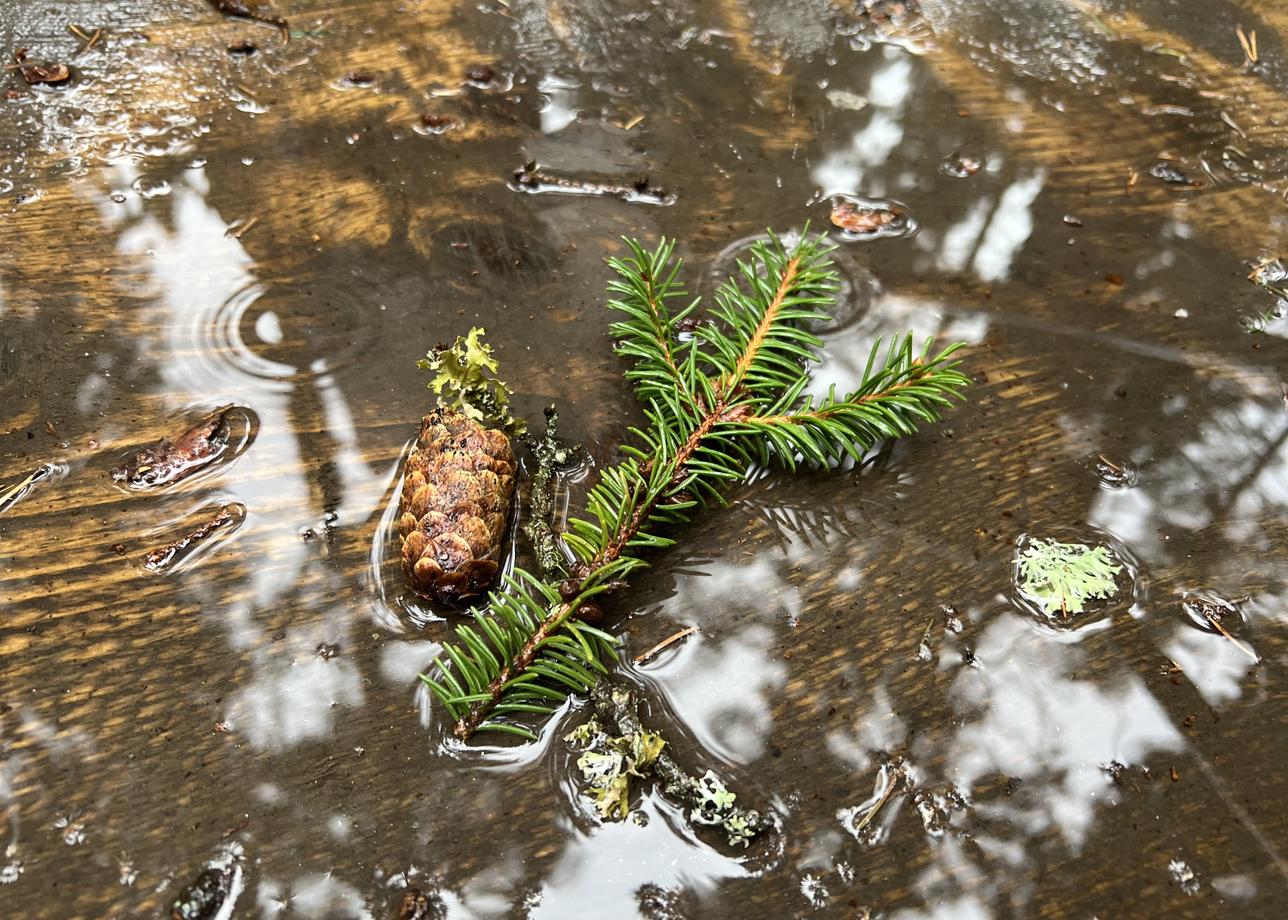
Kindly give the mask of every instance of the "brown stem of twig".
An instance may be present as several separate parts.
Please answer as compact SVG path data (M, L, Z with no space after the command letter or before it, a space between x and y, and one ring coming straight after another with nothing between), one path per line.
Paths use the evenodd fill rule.
M1243 653L1248 656L1254 664L1259 663L1259 656L1252 650L1232 635L1220 622L1218 618L1214 616L1206 610L1201 610L1204 617L1217 631Z
M635 657L634 662L640 664L650 659L660 652L691 634L698 631L698 626L690 626L679 631L658 643L646 651Z

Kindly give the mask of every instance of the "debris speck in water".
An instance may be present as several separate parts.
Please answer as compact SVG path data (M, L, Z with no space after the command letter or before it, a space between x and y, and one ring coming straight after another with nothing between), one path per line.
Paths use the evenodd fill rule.
M70 68L65 64L54 62L38 62L31 60L27 48L19 48L13 55L15 66L26 83L31 86L63 87L71 81L72 75Z
M231 917L237 900L241 893L243 882L241 860L243 852L239 844L230 844L223 848L222 852L207 863L205 868L183 889L172 903L170 913L171 920L224 920Z
M550 173L539 166L536 161L529 161L514 172L514 180L510 187L515 190L530 193L558 193L576 195L611 197L632 203L643 203L657 205L671 205L677 200L674 194L665 189L653 186L647 177L642 177L627 185L609 181L599 181L571 178Z
M1172 879L1185 894L1191 896L1196 895L1200 888L1200 884L1194 871L1183 859L1177 858L1170 861L1168 867L1169 873Z
M860 111L869 105L869 101L866 97L846 90L835 89L827 91L826 98L835 108L853 111Z
M1200 184L1176 167L1165 161L1160 161L1149 169L1150 175L1161 180L1167 184L1191 187L1196 187Z
M1139 483L1139 470L1135 464L1128 460L1111 458L1102 453L1096 455L1093 467L1096 476L1101 485L1109 489L1120 489L1133 487Z
M491 85L496 79L496 73L494 68L488 65L480 64L471 66L467 71L465 79L468 84L480 88L485 88Z
M941 790L918 789L913 795L913 804L921 820L926 833L932 837L942 837L951 825L952 817L955 812L965 809L968 804L964 796L954 787L948 786Z
M801 878L800 889L802 894L811 907L820 909L826 906L830 898L830 894L821 877L816 874L808 873Z
M23 863L19 860L13 860L0 867L0 885L6 885L15 883L21 876L24 870Z
M940 163L940 172L948 176L956 178L965 178L975 175L984 165L983 159L972 155L960 152L954 152Z
M413 130L425 135L435 135L442 134L459 126L458 120L452 116L435 113L425 113L413 124Z
M342 76L336 84L342 88L369 88L375 85L376 81L375 77L369 73L358 71L350 71Z
M918 227L911 218L905 206L892 200L871 200L837 194L830 199L829 221L843 231L847 239L860 240L887 237L901 237L911 235Z

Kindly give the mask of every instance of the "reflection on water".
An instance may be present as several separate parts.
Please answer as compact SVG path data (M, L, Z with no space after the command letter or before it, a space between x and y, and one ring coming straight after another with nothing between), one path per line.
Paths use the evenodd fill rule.
M1028 780L1040 779L1041 794L1032 797L1022 794L999 811L1011 823L1037 834L1049 827L1057 829L1075 854L1084 846L1098 804L1112 804L1116 796L1102 765L1113 762L1128 765L1145 763L1153 752L1178 750L1183 743L1179 732L1139 678L1127 677L1106 687L1069 677L1085 664L1086 651L1082 645L1051 643L1015 616L998 616L983 632L976 652L982 667L962 671L955 680L952 697L965 724L956 734L949 760L954 764L953 781L969 792L981 777L996 773Z
M560 918L576 916L630 916L638 910L641 890L650 887L665 889L680 887L704 900L709 899L722 879L744 876L746 870L737 860L704 846L691 846L686 840L687 834L676 827L683 824L683 816L662 801L651 800L642 808L643 826L632 822L604 825L592 835L570 843L551 870L540 893L532 899L531 918Z
M0 25L8 44L72 63L80 76L65 92L30 91L10 73L1 125L0 492L47 464L57 472L3 505L0 538L0 900L24 916L154 916L221 844L246 847L245 913L269 917L384 917L408 882L433 894L446 917L985 916L1245 912L1269 917L1288 891L1282 837L1283 694L1276 692L1287 624L1283 512L1288 503L1281 337L1247 334L1237 320L1265 308L1267 293L1244 280L1250 262L1283 249L1282 178L1280 13L1244 10L1265 57L1252 67L1202 4L928 1L918 4L824 2L385 4L289 9L293 40L170 0L18 7ZM828 196L905 202L915 235L841 241L842 290L814 391L856 386L873 342L904 331L964 342L970 400L943 425L855 464L795 477L753 470L731 508L714 510L611 607L624 665L679 760L727 774L731 788L780 822L761 850L734 853L690 827L654 786L642 786L639 823L601 825L583 810L559 735L585 712L576 700L529 747L453 749L415 680L461 615L411 604L385 542L404 451L429 398L411 368L428 347L484 324L525 407L554 402L599 464L613 461L634 413L605 329L602 262L620 234L678 237L695 288L707 293L745 243L766 231L826 230ZM1043 631L1007 595L1014 543L1022 532L1111 533L1150 583L1087 631ZM219 404L254 412L259 431L236 461L154 494L114 489L108 471L125 452L175 433L174 422ZM244 506L241 529L161 579L141 574L136 560L195 509ZM666 209L606 197L518 195L506 183L532 157L554 174L675 192ZM1185 591L1248 597L1227 636L1186 616ZM1149 173L1162 155L1204 188L1169 187ZM628 659L691 624L700 630L640 666ZM68 22L105 36L84 51Z

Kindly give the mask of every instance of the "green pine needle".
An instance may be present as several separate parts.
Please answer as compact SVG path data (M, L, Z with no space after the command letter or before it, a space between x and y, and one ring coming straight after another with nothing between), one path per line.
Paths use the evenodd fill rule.
M633 362L626 372L646 416L619 465L604 469L588 496L583 516L571 519L562 540L571 553L576 596L570 600L522 569L489 596L488 612L479 614L473 626L462 626L423 680L456 722L454 731L462 740L483 729L535 737L521 720L554 712L569 693L584 693L606 670L603 661L616 651L617 639L576 620L575 612L595 595L615 589L646 564L641 553L673 545L676 531L710 503L724 504L728 490L758 464L829 466L847 457L859 460L881 441L911 434L952 405L968 382L953 358L957 345L932 354L930 340L915 348L911 334L874 344L860 385L850 393L829 392L823 400L804 395L824 343L807 329L829 316L838 287L825 238L806 235L789 248L774 236L753 246L734 274L716 292L711 322L700 324L685 338L676 333L701 305L685 294L672 241L664 239L651 251L627 239L628 257L607 260L617 277L609 284L610 306L620 317L611 327L617 353Z
M1020 591L1049 614L1059 613L1063 616L1085 612L1087 600L1111 599L1118 591L1116 576L1122 571L1122 566L1114 562L1108 548L1102 545L1091 546L1033 538L1024 549L1019 560Z

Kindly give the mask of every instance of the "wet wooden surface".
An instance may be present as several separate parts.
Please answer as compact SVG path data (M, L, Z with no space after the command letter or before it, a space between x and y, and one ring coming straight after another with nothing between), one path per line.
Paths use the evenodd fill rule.
M409 867L460 916L542 916L579 902L613 913L634 900L646 916L859 916L908 910L1050 916L1273 916L1288 890L1283 678L1286 520L1276 494L1285 352L1279 335L1247 335L1238 323L1268 296L1244 279L1251 261L1279 252L1285 226L1283 11L1242 3L1181 16L1167 3L1101 11L1112 38L1070 4L924 4L934 36L856 51L835 33L875 34L856 8L761 3L627 4L279 3L297 36L223 20L203 3L133 2L23 9L0 18L0 36L81 69L75 97L6 101L0 137L11 172L0 236L0 484L51 461L68 467L0 517L0 800L19 877L0 889L7 916L154 916L225 839L242 841L249 856L244 916L385 916ZM949 337L980 326L966 354L971 399L947 421L858 474L771 480L707 521L612 610L631 656L692 622L704 631L669 657L625 672L650 690L656 718L686 757L717 768L744 797L775 808L784 831L741 863L709 838L695 844L656 800L638 837L592 833L557 742L510 767L440 751L441 725L423 724L413 679L449 627L419 623L375 588L399 594L396 558L370 558L401 455L429 398L412 366L427 347L484 324L530 412L550 399L605 462L635 416L604 327L602 262L623 234L680 236L694 277L727 245L765 229L827 224L809 169L852 130L819 89L905 58L911 75L903 142L873 172L922 220L923 236L846 251L884 285L876 312L832 341L840 362L854 364L872 336L905 326ZM1142 457L1150 509L1140 513L1141 593L1076 643L1034 632L1007 598L1015 537L1089 522L1104 493L1089 470L1097 452ZM249 450L213 473L160 495L119 490L108 475L126 451L179 431L203 406L249 405L261 423ZM1262 663L1228 672L1237 692L1217 704L1167 662L1184 629L1177 595L1198 586L1251 595L1248 633ZM929 243L982 201L1005 219L1006 190L1040 173L1031 233L1004 279L944 266ZM836 815L871 796L880 755L908 757L925 791L968 782L969 806L942 837L930 834L907 795L890 807L888 836L872 847L849 838ZM648 175L679 195L672 209L519 194L505 182L530 156L577 174ZM200 506L233 500L247 506L247 522L190 569L154 576L139 560ZM543 135L537 80L554 75L609 85L568 129ZM1249 180L1178 192L1148 174L1161 154L1196 176L1231 145L1260 163ZM1125 779L1088 788L1110 743L1078 746L1106 718L1137 745ZM953 187L935 172L943 143L987 151L997 168ZM1005 54L1005 15L1038 32L1053 21L1079 40L1056 51L1017 28ZM282 325L248 352L244 299ZM1046 78L1043 65L1092 50L1090 75ZM78 57L66 24L107 29L101 49ZM1257 31L1263 64L1245 68L1233 26ZM480 62L496 68L497 87L461 90L462 75ZM458 118L455 130L423 137L413 127L425 113ZM748 700L710 716L692 687ZM1203 885L1188 896L1168 865L1192 865ZM939 627L941 603L964 612L962 635ZM1008 720L1073 739L1007 735ZM171 194L144 199L135 180L169 182ZM225 50L241 38L262 49L243 61ZM934 662L915 654L931 622ZM598 865L602 888L576 873ZM899 191L899 170L924 177Z

